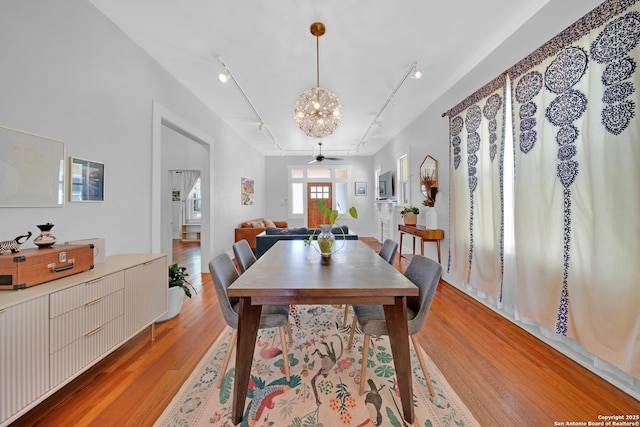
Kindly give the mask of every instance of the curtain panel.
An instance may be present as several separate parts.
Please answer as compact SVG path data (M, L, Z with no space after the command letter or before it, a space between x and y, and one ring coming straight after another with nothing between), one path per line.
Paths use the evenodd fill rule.
M501 299L503 261L503 192L502 181L505 111L505 90L506 76L502 74L449 111L450 125L450 238L449 274L498 299Z
M556 333L573 338L583 347L635 377L640 377L640 228L637 221L640 208L640 124L638 117L640 75L636 69L640 56L640 9L636 1L617 1L605 2L509 70L512 85L513 125L515 148L515 231L517 308L520 315L554 329Z
M196 184L200 176L200 171L192 171L186 170L182 171L181 192L180 199L181 197L181 224L186 224L187 220L186 215L188 209L187 205L187 201L191 192Z

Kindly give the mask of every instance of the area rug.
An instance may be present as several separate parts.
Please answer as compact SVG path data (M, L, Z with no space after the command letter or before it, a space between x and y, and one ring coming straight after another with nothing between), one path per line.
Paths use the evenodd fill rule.
M358 330L352 349L346 349L351 321L343 328L343 308L326 305L296 307L301 318L300 327L292 326L294 343L289 345L290 381L286 381L277 329L260 329L257 340L242 426L279 427L390 426L408 426L403 417L388 337L372 337L364 396L359 396L360 368L363 336ZM157 421L155 426L232 426L231 413L235 354L232 358L220 389L216 385L227 349L227 341L232 331L228 326L217 340ZM416 355L412 350L412 363L415 418L414 426L478 426L479 424L462 402L430 359L424 354L429 373L436 395L431 398Z

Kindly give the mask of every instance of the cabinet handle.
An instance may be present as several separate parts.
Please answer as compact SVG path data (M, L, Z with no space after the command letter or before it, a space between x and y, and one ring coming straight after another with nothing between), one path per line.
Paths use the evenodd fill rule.
M86 285L92 284L99 281L103 279L103 277L101 277L99 278L93 279L84 283L88 284Z
M103 300L104 298L105 297L101 297L86 303L85 306L90 306L95 304Z
M143 265L148 265L153 263L155 261L153 260L145 262L144 261Z
M89 337L101 331L104 327L105 326L100 326L89 332L85 334L85 337Z
M1 308L0 309L0 313L4 313L6 310L7 309Z

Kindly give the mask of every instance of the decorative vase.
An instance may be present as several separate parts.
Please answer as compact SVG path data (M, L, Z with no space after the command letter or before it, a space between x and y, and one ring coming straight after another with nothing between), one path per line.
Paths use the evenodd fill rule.
M180 313L184 298L185 294L183 289L179 286L175 286L168 289L168 308L167 312L157 319L155 323L163 322L171 319L175 317Z
M57 241L55 237L50 232L54 225L54 224L49 223L41 225L36 226L41 230L41 234L35 238L34 243L36 245L40 248L47 248L53 246Z
M428 229L438 229L438 220L437 213L434 207L428 207L426 208L425 219L425 227Z
M320 227L320 233L317 239L320 252L323 257L330 257L333 249L333 245L335 241L335 237L331 231L331 224L321 224Z
M417 224L417 215L412 212L409 212L404 214L404 223L405 225L414 226Z

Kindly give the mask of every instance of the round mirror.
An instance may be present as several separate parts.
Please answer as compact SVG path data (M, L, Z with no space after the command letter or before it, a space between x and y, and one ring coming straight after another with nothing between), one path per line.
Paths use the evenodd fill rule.
M438 189L438 161L430 155L427 155L420 166L420 190L426 199L423 204L427 206L433 207L435 203L435 199Z

